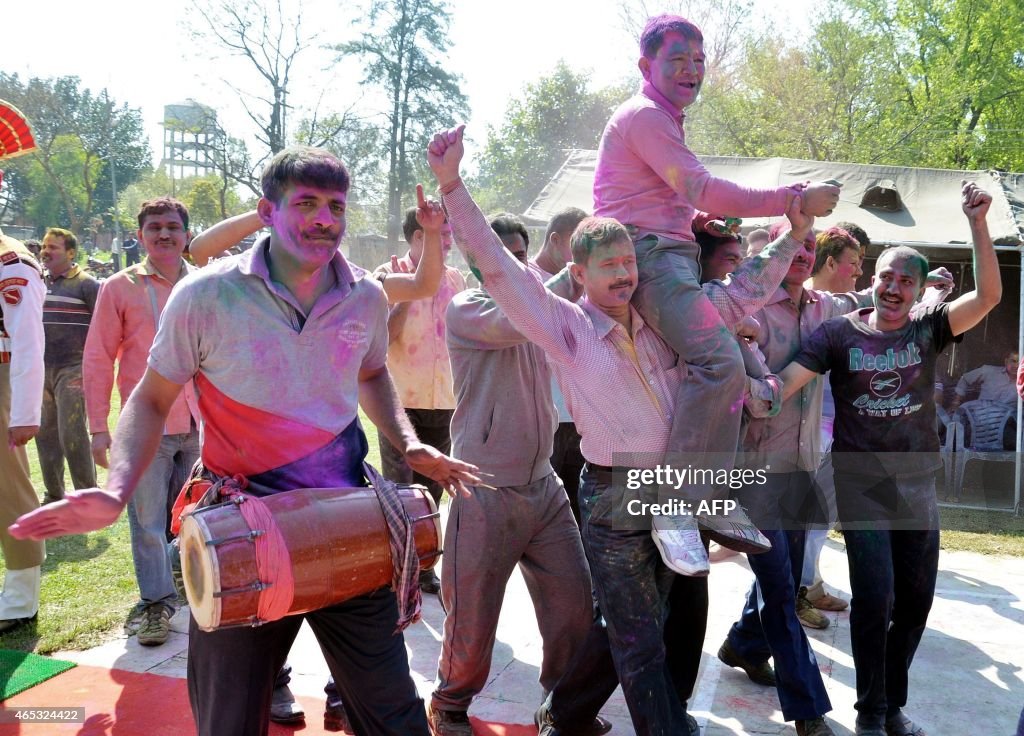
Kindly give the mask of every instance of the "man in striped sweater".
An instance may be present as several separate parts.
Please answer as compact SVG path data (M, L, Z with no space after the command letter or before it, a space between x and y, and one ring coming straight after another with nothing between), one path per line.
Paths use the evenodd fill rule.
M78 240L72 231L50 227L43 238L40 260L46 269L45 280L47 291L43 307L43 322L45 334L45 376L40 430L36 442L45 489L44 504L64 498L64 471L66 459L75 490L96 486L96 475L87 427L82 377L82 361L85 342L100 286L99 281L77 265Z

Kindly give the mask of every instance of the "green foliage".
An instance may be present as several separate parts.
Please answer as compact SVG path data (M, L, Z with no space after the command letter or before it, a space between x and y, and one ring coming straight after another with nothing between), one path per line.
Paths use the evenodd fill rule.
M26 211L37 230L59 222L82 235L94 227L97 216L109 216L113 205L112 174L120 186L131 183L148 167L149 151L140 110L115 103L105 90L99 95L82 86L78 77L38 78L22 79L18 76L0 72L0 97L11 102L25 114L33 131L38 147L35 154L17 159L6 165L15 205ZM45 200L44 204L34 204L37 199Z
M904 160L914 160L919 165L933 165L960 168L1024 168L1024 146L1020 143L1024 126L1024 55L1021 51L1020 30L1024 25L1024 7L1019 0L848 0L855 12L853 20L870 30L891 61L883 71L896 79L900 109L894 112L905 132L892 147L893 154Z
M173 196L185 203L190 215L190 228L194 231L200 231L228 217L243 213L252 208L248 202L243 202L231 181L226 182L218 173L173 180L162 168L149 171L119 194L120 223L125 231L133 231L137 229L136 215L144 201L163 196Z
M475 188L483 193L482 202L488 211L494 209L523 212L565 160L567 148L596 148L605 124L614 108L634 91L628 84L593 91L587 73L575 71L561 60L552 73L525 87L519 98L510 102L500 129L489 128Z
M66 227L74 218L69 217L67 209L69 205L80 223L90 202L84 183L89 179L95 179L101 164L84 150L78 137L71 135L60 135L53 140L49 153L49 157L45 162L37 157L26 157L23 172L27 180L29 191L34 194L25 203L25 214L40 230L52 226ZM53 184L54 179L60 182L59 188Z
M387 233L389 240L397 243L404 206L414 196L416 180L421 178L422 154L430 137L438 130L468 116L468 102L459 85L461 78L446 69L446 54L452 45L449 39L450 11L446 0L371 0L366 26L360 40L335 46L339 58L356 57L365 64L361 85L379 90L386 98L387 106L382 115L384 121L377 156L387 174L387 187L384 198L387 205Z
M1017 0L849 0L834 3L815 27L813 36L799 48L788 48L778 41L746 43L743 59L704 90L699 101L688 113L688 141L698 151L728 155L776 156L944 168L979 168L1024 169L1024 54L1020 51L1019 29L1024 26L1024 6Z

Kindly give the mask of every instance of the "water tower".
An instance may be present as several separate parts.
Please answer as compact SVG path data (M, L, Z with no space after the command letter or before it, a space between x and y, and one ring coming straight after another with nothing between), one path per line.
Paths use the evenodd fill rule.
M164 106L164 138L162 166L173 181L187 177L205 175L215 168L215 154L222 142L223 131L218 124L215 110L191 99L181 102Z

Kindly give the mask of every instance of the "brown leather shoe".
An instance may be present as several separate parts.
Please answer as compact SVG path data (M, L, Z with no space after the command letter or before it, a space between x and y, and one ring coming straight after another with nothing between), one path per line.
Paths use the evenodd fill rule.
M750 662L739 655L732 647L727 638L720 648L717 655L719 660L724 664L728 666L742 669L752 682L767 687L774 687L776 683L776 677L772 666L766 661L759 663Z
M834 612L839 612L847 609L849 605L848 601L827 593L820 597L812 600L808 599L815 609Z

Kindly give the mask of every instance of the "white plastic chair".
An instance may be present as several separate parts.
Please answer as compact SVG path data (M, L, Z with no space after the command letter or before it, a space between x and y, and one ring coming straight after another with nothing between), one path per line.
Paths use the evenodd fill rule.
M975 400L963 403L957 411L955 424L960 424L956 429L955 446L955 497L959 498L962 491L966 465L972 460L1007 462L1015 462L1015 452L1004 450L1003 443L1004 432L1008 422L1016 413L1016 405L991 401ZM969 437L970 446L966 445Z

